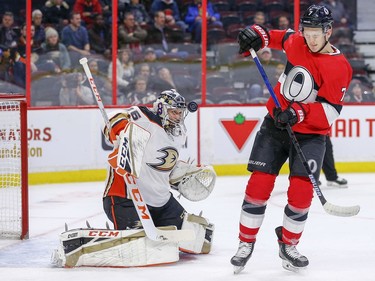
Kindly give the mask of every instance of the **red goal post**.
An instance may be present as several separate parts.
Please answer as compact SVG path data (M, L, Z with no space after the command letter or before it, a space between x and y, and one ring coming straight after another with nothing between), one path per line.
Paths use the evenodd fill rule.
M25 96L12 94L0 94L0 239L27 239L29 231L28 196L28 153L27 130L27 104Z

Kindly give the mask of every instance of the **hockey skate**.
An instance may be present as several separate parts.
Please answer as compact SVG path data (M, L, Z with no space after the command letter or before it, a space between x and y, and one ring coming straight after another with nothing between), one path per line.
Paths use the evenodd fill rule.
M347 183L348 183L346 179L338 177L337 179L333 181L328 181L327 179L327 186L330 186L342 188L346 188L348 187Z
M239 241L239 246L237 252L231 259L231 263L234 267L234 274L237 274L241 272L244 268L247 262L251 256L253 251L255 242L248 242L250 243Z
M304 256L299 253L295 245L288 245L282 242L282 227L280 226L275 229L276 234L278 238L279 248L279 255L282 260L282 264L283 268L290 271L297 272L301 269L303 269L307 267L309 263L308 259Z

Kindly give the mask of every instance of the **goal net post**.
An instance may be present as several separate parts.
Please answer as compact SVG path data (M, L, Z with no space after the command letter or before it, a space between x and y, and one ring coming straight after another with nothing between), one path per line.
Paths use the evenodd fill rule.
M21 95L12 95L0 94L0 239L27 239L29 231L28 196L28 154L27 131L27 105L26 98Z

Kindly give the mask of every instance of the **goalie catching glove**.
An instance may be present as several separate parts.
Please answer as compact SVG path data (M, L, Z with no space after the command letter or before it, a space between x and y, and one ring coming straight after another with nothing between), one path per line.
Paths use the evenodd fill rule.
M195 165L195 164L179 160L170 175L170 181L171 187L178 191L182 196L191 201L200 201L205 199L209 196L213 189L216 181L216 174L212 166L208 165Z

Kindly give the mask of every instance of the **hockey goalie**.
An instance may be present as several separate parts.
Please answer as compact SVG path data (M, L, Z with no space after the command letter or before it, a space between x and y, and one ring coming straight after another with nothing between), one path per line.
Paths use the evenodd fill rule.
M103 199L103 208L114 229L101 229L87 228L68 230L60 235L60 247L53 252L52 261L55 265L64 267L93 266L127 267L156 265L177 262L181 251L194 254L208 254L211 249L214 226L208 219L200 215L189 214L173 195L171 188L189 200L198 201L206 199L211 193L215 185L216 175L212 166L194 164L188 161L178 160L180 149L186 140L186 130L184 121L188 113L196 111L196 104L186 104L184 98L175 89L162 92L154 103L152 110L142 106L133 106L109 118L110 126L106 126L102 132L115 147L108 158L109 164Z

